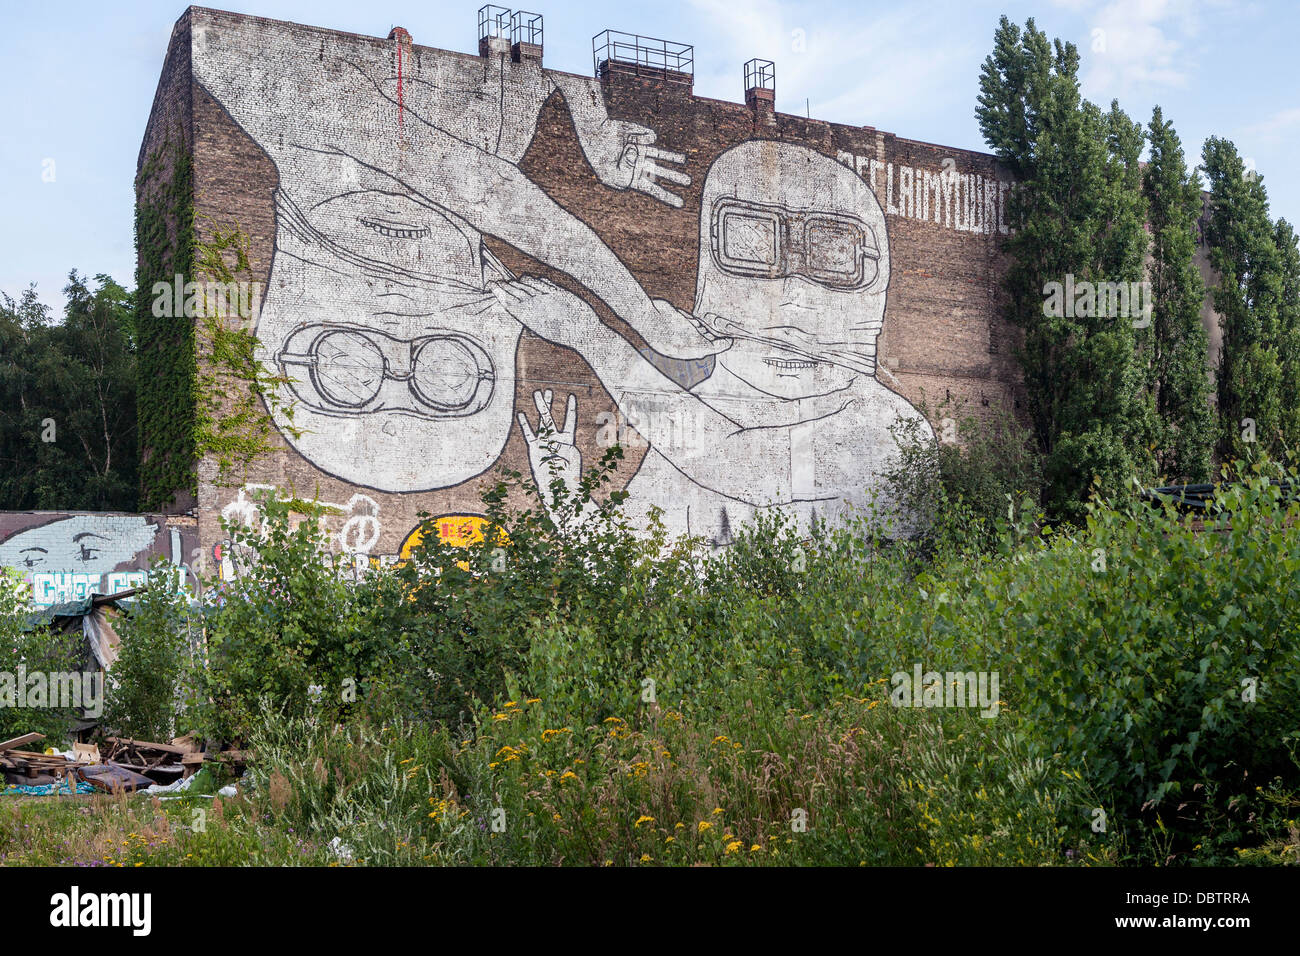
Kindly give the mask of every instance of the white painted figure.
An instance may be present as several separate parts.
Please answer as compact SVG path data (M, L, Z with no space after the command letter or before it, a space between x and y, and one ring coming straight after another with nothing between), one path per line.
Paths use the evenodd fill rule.
M287 442L321 470L354 484L393 493L451 487L480 474L498 459L509 435L515 388L515 353L522 327L486 288L489 281L513 278L483 245L483 235L492 235L575 278L625 319L659 352L682 359L711 354L723 346L701 335L671 305L651 299L594 232L548 197L517 166L531 142L542 103L557 89L562 93L588 163L605 186L639 190L674 207L682 201L661 184L687 185L690 178L671 168L685 157L655 148L652 130L608 118L598 83L495 55L483 58L407 55L400 93L393 45L249 23L196 27L192 48L194 76L274 162L277 170L275 254L258 322L259 360L293 382L279 393L286 405L272 413Z
M670 531L700 536L717 545L728 544L734 529L761 508L781 507L805 530L816 516L832 520L866 508L900 449L890 426L915 419L919 437L933 439L932 427L908 401L876 379L876 340L883 323L890 272L888 235L881 206L865 182L851 170L808 147L769 141L749 141L722 153L711 167L702 197L695 317L704 333L734 342L718 355L713 373L687 389L665 375L574 295L536 277L492 286L503 306L537 335L581 352L618 403L620 413L651 446L628 489L627 513L642 523L657 505ZM538 429L519 415L536 481L547 488L554 472L572 486L582 472L582 458L575 445L576 397L569 396L564 428L557 428L551 413L552 393L537 393ZM882 498L875 503L890 518L893 505Z

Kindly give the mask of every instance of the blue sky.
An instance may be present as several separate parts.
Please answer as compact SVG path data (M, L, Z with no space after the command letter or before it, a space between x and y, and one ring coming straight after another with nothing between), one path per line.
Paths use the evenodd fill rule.
M1296 77L1300 6L1292 0L1004 0L1000 2L795 2L791 0L620 0L615 5L579 0L528 0L545 18L545 62L554 68L584 73L592 70L591 36L608 28L695 44L696 93L736 101L743 99L742 62L756 56L776 61L778 109L843 123L869 125L907 137L960 148L985 149L974 116L979 70L1002 12L1021 24L1032 15L1047 34L1076 42L1082 53L1085 96L1105 106L1113 98L1144 124L1159 103L1193 158L1211 133L1231 139L1266 179L1273 215L1300 222L1300 83ZM181 3L156 1L25 4L4 0L0 50L0 198L8 226L0 234L0 290L15 297L33 281L44 301L59 310L67 271L106 272L128 287L133 281L133 181L136 159L172 25L185 9ZM475 50L478 1L226 0L212 6L383 37L394 24L407 27L418 44L469 52Z

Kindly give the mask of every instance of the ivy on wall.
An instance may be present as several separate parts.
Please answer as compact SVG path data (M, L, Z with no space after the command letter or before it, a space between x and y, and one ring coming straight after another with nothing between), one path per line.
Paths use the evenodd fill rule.
M136 281L136 319L138 334L138 429L140 456L140 507L147 511L169 510L183 494L197 495L195 424L197 405L197 359L194 324L179 316L155 316L153 289L157 283L172 284L178 274L184 282L192 273L195 247L192 160L181 136L168 134L162 145L147 156L136 179L135 237L138 258ZM164 163L171 156L170 178L164 175Z
M254 316L230 309L230 298L219 299L219 290L243 289L239 301L254 309L261 292L253 283L254 272L249 257L249 237L236 226L223 227L210 217L202 216L211 238L196 243L195 280L201 284L204 306L196 324L199 362L197 415L195 421L195 448L201 457L212 457L217 465L216 484L235 487L246 482L251 463L274 450L270 440L272 421L269 411L281 408L276 387L288 381L271 373L256 357L258 341L252 329ZM285 406L285 416L292 421L292 406ZM302 433L290 427L296 438Z
M237 225L224 225L195 211L192 160L181 139L170 137L146 159L137 178L136 237L138 254L136 312L140 338L139 409L141 508L166 511L188 496L197 498L197 462L211 455L217 465L217 485L241 485L251 462L271 451L271 411L279 408L275 387L282 383L257 360L252 311L231 307L232 301L254 310L260 297L249 256L249 238ZM183 309L155 309L154 286L160 282L172 289L181 284ZM171 155L171 178L163 177L164 160Z

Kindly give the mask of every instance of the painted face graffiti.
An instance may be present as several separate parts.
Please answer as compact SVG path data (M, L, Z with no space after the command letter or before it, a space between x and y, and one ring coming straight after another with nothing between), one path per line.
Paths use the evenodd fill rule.
M883 322L889 275L889 251L883 211L867 185L850 170L811 149L755 140L722 153L711 168L702 199L700 261L694 313L712 333L732 337L736 343L717 359L726 371L762 393L785 399L807 398L841 389L859 374L874 375L876 339Z
M284 430L302 429L292 440L302 453L324 470L355 483L387 490L410 490L459 482L483 470L498 456L504 441L483 440L502 422L509 422L519 325L483 291L483 269L498 270L496 262L444 215L405 197L369 192L327 200L306 215L286 196L279 196L280 228L270 290L262 311L258 334L264 360L288 383L282 387Z
M141 516L112 516L78 515L20 532L0 544L0 565L22 568L32 573L51 571L74 571L85 574L102 575L151 547L158 529Z
M24 576L26 597L36 606L46 606L67 601L84 599L93 593L108 594L123 591L143 583L152 557L159 553L159 525L142 515L72 515L18 531L0 543L0 566L12 568ZM179 531L172 529L170 550L173 563L179 565L181 548ZM184 571L179 571L178 583L184 585Z
M421 417L440 417L475 414L491 401L495 376L492 360L475 340L448 330L406 341L364 327L323 325L299 327L286 342L284 350L277 355L277 364L288 376L295 367L307 370L307 381L294 378L291 385L299 400L316 411L338 414L368 414L393 410Z
M778 205L719 199L713 204L710 252L719 270L732 275L772 279L798 276L831 289L850 291L869 287L879 275L880 248L871 226L856 216L791 210Z
M713 164L703 190L695 319L715 334L729 336L734 344L717 355L715 370L686 387L626 343L573 294L535 276L493 287L500 301L535 334L582 352L619 405L619 416L651 447L627 489L629 514L644 524L653 506L671 531L702 536L720 546L731 542L731 529L763 508L784 508L801 526L863 508L899 451L891 426L903 419L916 420L922 435L931 434L927 422L908 401L876 380L875 343L883 322L889 278L889 247L884 216L871 190L852 171L807 147L770 141L750 141L724 152ZM538 428L523 414L520 421L535 479L543 485L552 474L571 487L583 468L575 437L577 398L570 394L563 428L555 427L552 390L535 392ZM877 501L885 518L888 502Z

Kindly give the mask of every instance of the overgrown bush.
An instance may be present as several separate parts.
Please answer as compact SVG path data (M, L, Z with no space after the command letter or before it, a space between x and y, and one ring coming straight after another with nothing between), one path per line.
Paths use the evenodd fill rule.
M208 589L216 604L204 612L204 652L190 672L188 683L194 691L185 726L217 741L242 741L262 719L259 701L265 697L298 716L320 707L328 714L343 714L355 699L357 688L379 661L384 636L366 628L365 602L332 561L320 523L313 520L291 521L293 509L315 507L304 503L277 500L268 494L259 501L263 517L259 527L229 526L231 552L242 558L236 579Z
M921 433L917 419L900 422L892 431L901 449L898 460L885 476L887 488L913 516L926 553L992 550L1004 533L1010 505L1012 523L1017 509L1036 514L1042 485L1041 462L1028 431L1006 410L984 422L969 415L955 418L956 411L942 404L932 417L941 422L941 432L934 441Z
M496 865L854 865L1107 863L1114 860L1114 839L1080 825L1090 800L1082 781L1062 761L1030 757L1011 728L967 714L891 710L879 688L867 699L842 698L814 713L782 708L767 695L761 673L752 672L732 684L735 710L706 722L666 709L639 723L614 716L588 727L566 724L567 710L536 697L504 701L499 711L483 710L477 727L456 744L443 729L411 724L339 727L270 715L254 738L257 810L315 843L339 841L346 857L374 864L417 863Z
M1168 502L1160 509L1138 502L1091 502L1085 528L1074 534L1047 534L1006 561L969 563L959 572L950 564L943 579L922 576L917 583L933 591L927 631L944 633L946 646L964 647L1000 667L1008 697L1037 753L1065 753L1086 767L1087 777L1106 798L1111 820L1135 842L1157 832L1181 853L1202 845L1208 819L1225 815L1247 821L1259 789L1277 779L1292 793L1300 784L1295 749L1300 727L1300 529L1300 504L1278 484L1282 469L1261 463L1220 486L1203 529Z
M289 528L287 507L268 506L264 535L239 538L256 560L207 612L207 709L268 759L257 790L274 818L326 841L337 835L366 861L517 862L735 862L755 844L786 862L1283 862L1293 855L1300 683L1300 508L1277 466L1261 463L1224 479L1203 530L1173 509L1132 499L1093 500L1082 528L1052 529L1030 504L996 516L976 548L963 549L957 536L932 535L921 544L885 540L869 518L801 533L778 516L760 518L721 554L625 528L614 494L595 504L616 455L592 472L579 495L555 508L558 489L531 489L537 508L507 509L513 475L487 494L484 533L468 547L451 547L430 528L409 563L353 581L333 568L313 523ZM965 708L895 708L883 686L919 666L924 672L996 675L998 704L987 717ZM355 675L356 704L308 690ZM799 808L822 824L796 839L788 818ZM498 809L512 822L492 830Z
M159 559L127 613L117 618L116 627L120 642L118 658L113 664L106 688L105 724L121 735L146 740L169 740L173 735L175 717L183 701L181 683L184 672L192 665L202 624L201 617L191 618L187 595L176 588L175 569Z
M75 674L80 678L84 671L84 660L88 652L81 631L59 632L44 626L28 626L26 600L29 590L17 575L8 569L0 569L0 635L0 740L34 732L45 733L49 745L63 746L81 715L74 707L53 707L51 674Z

